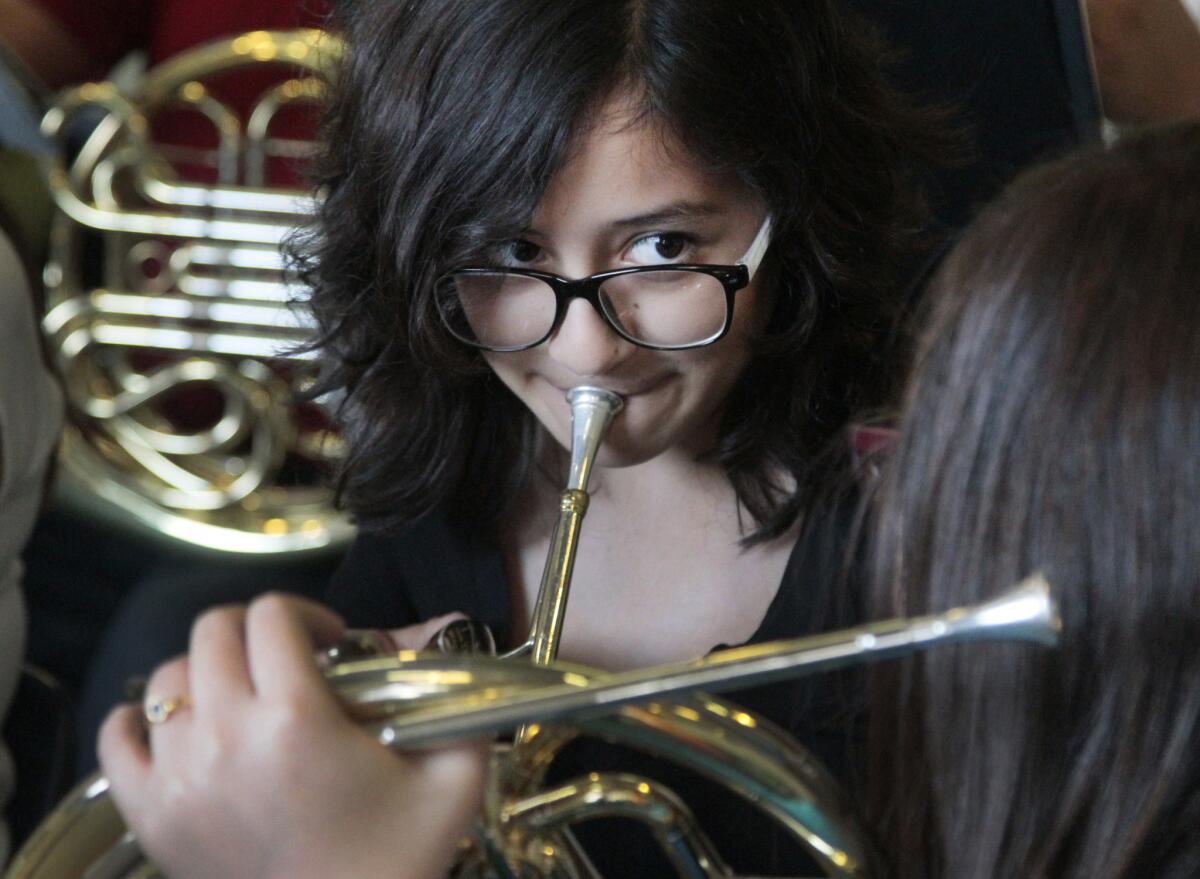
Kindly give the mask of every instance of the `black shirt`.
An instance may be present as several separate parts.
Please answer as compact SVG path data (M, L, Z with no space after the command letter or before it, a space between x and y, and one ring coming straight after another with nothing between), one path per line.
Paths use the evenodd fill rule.
M456 610L488 625L499 638L511 630L509 593L500 550L489 534L455 528L442 517L430 517L396 534L361 532L332 582L326 599L354 627L401 627ZM735 795L675 765L617 745L581 737L563 750L553 765L548 781L555 784L588 772L621 771L644 775L666 784L684 799L734 871L745 874L813 875L819 872L809 857L768 818ZM749 644L794 637L854 623L853 601L845 601L847 544L852 503L841 503L822 516L811 518L792 551L778 591ZM856 783L857 743L854 715L857 697L854 677L843 672L725 693L721 697L781 726L811 752L841 781ZM653 876L674 874L647 831L632 822L615 819L596 819L572 828L604 876Z

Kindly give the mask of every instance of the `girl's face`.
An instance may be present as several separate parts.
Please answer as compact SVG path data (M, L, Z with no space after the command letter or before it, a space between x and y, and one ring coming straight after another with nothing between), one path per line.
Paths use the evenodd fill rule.
M655 123L632 124L627 102L617 99L602 112L548 188L529 229L507 247L506 264L576 278L627 266L679 263L734 264L747 252L765 216L765 208L736 180L702 172L683 159L684 153ZM544 344L522 352L485 354L493 370L564 447L570 444L570 410L564 396L569 388L584 384L605 387L625 397L625 407L614 422L598 459L601 466L628 466L643 462L671 449L693 456L711 446L723 401L750 358L749 340L766 319L769 303L757 280L736 293L732 324L724 338L707 347L667 353L638 347L617 335L585 300L573 299L557 332Z

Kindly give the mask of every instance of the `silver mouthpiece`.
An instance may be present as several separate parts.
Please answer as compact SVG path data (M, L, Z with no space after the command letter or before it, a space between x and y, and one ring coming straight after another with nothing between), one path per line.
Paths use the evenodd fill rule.
M623 399L614 393L598 387L580 386L567 391L566 398L572 408L572 431L571 458L567 488L586 491L597 449L610 421L623 406Z

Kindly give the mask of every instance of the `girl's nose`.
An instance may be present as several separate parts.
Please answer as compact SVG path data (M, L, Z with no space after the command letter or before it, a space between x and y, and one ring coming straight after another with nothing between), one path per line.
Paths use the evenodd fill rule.
M581 299L575 299L570 304L560 326L548 343L548 353L551 358L565 366L578 376L599 376L610 372L636 351L636 346L619 336L603 319L589 303Z

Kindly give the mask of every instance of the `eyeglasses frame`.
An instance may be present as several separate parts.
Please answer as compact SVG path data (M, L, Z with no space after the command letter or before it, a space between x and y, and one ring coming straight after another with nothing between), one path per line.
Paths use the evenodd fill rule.
M732 320L735 293L749 285L763 258L770 242L771 218L769 214L764 220L746 254L735 265L695 264L668 264L639 266L610 270L579 279L570 279L554 274L528 269L488 267L464 267L447 272L437 279L435 286L439 286L449 278L461 275L503 274L540 280L550 286L556 297L556 312L548 331L536 341L518 346L487 346L459 337L450 327L439 305L438 309L444 323L455 339L476 348L494 353L508 353L528 350L546 342L560 328L572 299L585 299L605 323L622 338L638 347L661 351L681 351L708 346L720 340L729 331ZM652 345L634 338L624 331L606 311L599 296L600 285L611 278L643 273L665 271L704 274L714 278L723 285L726 301L726 313L720 330L705 340L677 345Z

